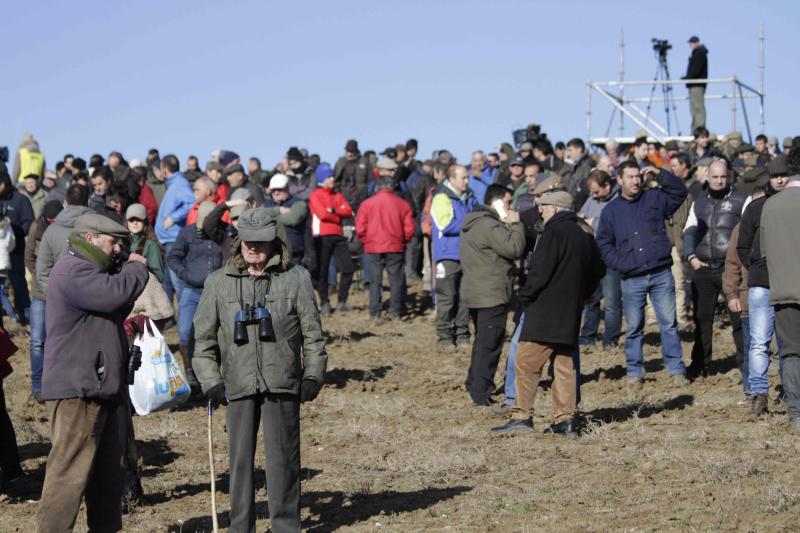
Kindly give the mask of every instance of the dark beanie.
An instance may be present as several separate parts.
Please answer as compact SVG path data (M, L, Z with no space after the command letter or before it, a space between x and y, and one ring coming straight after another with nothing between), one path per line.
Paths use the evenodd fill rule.
M355 139L352 139L348 140L345 146L345 152L359 153L358 143Z
M788 166L786 158L784 155L779 155L769 162L767 168L768 172L770 176L788 176L789 174Z
M62 211L63 207L62 203L56 200L49 200L43 207L42 212L43 216L47 219L53 219Z
M235 152L231 151L224 151L220 156L220 163L226 167L230 164L237 159L239 159L239 155Z
M288 150L287 155L288 160L293 161L303 161L304 157L302 153L297 147L293 146Z

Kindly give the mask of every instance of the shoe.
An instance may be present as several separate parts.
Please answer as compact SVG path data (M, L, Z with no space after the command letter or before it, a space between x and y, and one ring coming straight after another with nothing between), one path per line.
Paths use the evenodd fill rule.
M349 312L353 311L353 309L346 301L338 304L336 310L339 312Z
M628 386L634 387L641 387L642 386L644 382L644 378L639 376L627 376L626 381Z
M0 485L0 494L15 495L19 495L28 492L29 486L31 479L30 475L25 472L20 471L16 476L4 479Z
M750 405L752 402L752 395L749 391L744 393L744 396L741 400L737 402L737 405L743 406L744 405Z
M457 349L456 345L451 342L447 341L439 341L438 345L440 349L446 352L450 353L454 353L458 350Z
M685 387L689 385L689 381L684 374L675 374L669 377L671 381L673 386L678 387Z
M615 343L603 344L603 351L612 351L619 350L621 347L619 343Z
M333 312L331 307L329 303L325 302L327 303L322 304L320 308L320 315L323 316L330 316Z
M761 394L757 394L753 396L750 410L747 416L756 417L766 414L768 411L768 399L766 395Z
M490 430L491 434L498 435L524 433L533 432L533 422L531 417L526 419L511 419L504 425L495 427Z
M570 437L576 437L580 436L576 423L573 419L568 419L561 422L551 425L543 432L547 433L558 434Z
M492 406L491 413L493 417L501 418L510 415L512 409L512 405L505 403L500 403Z
M686 369L686 375L688 379L693 380L700 378L708 378L708 372L705 367L701 368L697 366L694 363L689 365Z
M397 314L391 314L390 312L389 319L391 321L401 321L402 319L401 315Z

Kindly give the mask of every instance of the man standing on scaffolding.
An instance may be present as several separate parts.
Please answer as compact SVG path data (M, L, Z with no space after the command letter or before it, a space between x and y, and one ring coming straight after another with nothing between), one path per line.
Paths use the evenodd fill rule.
M707 58L708 50L700 41L699 37L693 35L688 41L692 51L689 61L686 75L681 79L708 79L708 62ZM692 118L692 126L691 131L695 131L696 127L706 126L706 115L704 99L706 88L706 83L687 83L686 85L689 90L690 96L690 110Z

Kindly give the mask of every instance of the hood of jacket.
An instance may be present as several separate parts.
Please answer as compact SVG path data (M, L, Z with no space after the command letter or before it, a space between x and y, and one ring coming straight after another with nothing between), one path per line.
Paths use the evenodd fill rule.
M475 226L478 221L486 217L491 218L499 222L502 222L494 209L478 204L473 211L466 215L461 228L462 233L467 233Z
M54 223L59 226L67 228L74 228L78 218L84 214L93 213L93 210L86 206L74 206L70 205L61 211L55 218Z

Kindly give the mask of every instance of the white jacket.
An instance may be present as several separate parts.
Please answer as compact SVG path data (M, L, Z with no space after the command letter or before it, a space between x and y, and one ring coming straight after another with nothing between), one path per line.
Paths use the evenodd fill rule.
M10 254L15 247L15 236L8 217L0 218L0 271L10 271L11 267Z

